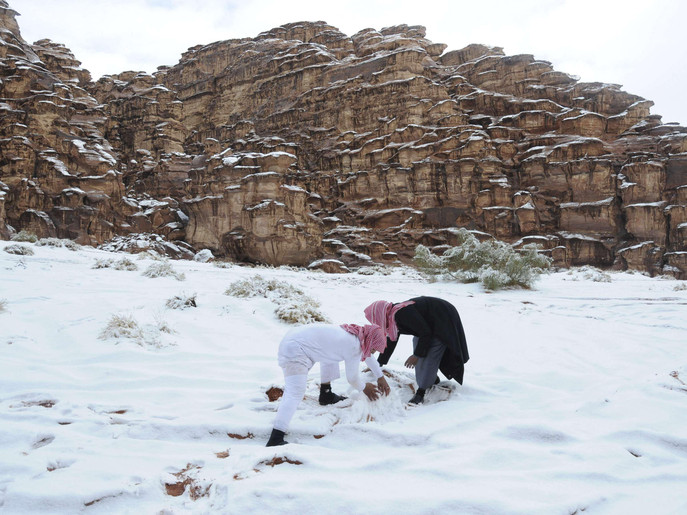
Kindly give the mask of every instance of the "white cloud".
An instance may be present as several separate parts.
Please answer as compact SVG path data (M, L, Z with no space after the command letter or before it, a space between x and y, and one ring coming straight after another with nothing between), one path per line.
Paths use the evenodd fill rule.
M458 49L474 42L504 47L506 54L527 53L551 62L557 70L580 76L582 80L622 84L625 90L655 101L653 112L662 114L665 121L678 121L687 126L687 104L682 99L682 90L687 81L687 39L682 25L687 17L687 3L680 0L524 0L474 1L440 0L429 3L405 0L358 0L334 2L311 1L141 0L88 0L9 0L11 7L22 14L18 21L24 37L29 41L46 38L65 44L94 76L132 69L153 72L158 65L174 65L189 47L219 40L253 36L288 22L324 20L350 35L366 27L380 28L397 24L425 25L428 39L448 44L450 49Z

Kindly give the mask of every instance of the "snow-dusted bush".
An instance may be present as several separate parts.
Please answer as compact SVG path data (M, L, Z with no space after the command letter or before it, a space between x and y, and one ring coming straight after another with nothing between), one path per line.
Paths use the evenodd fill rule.
M284 281L274 280L265 280L261 275L256 275L251 278L236 281L227 288L225 295L243 298L256 297L264 297L269 299L277 305L275 312L280 320L288 323L301 324L306 324L318 322L328 322L327 317L318 310L320 305L318 301L307 295L303 291Z
M391 274L393 272L393 268L388 266L378 264L376 265L368 266L359 268L356 272L360 275L382 275L386 276Z
M161 333L166 333L170 334L175 332L164 319L162 313L154 313L155 323L141 326L131 315L112 315L107 325L99 334L99 338L104 340L109 339L128 339L143 347L150 347L159 348L163 346L161 339Z
M687 282L682 282L672 288L675 291L683 291L687 290Z
M185 275L174 270L170 263L163 261L159 261L151 264L142 274L143 275L150 278L156 278L170 276L175 278L180 281L185 280Z
M498 270L491 268L487 268L480 274L480 281L487 290L496 290L501 288L509 283L509 278L507 274Z
M420 272L417 268L410 266L399 266L398 269L403 276L409 279L418 281L419 282L425 281L427 279L427 275Z
M68 239L64 239L54 238L42 238L37 241L36 245L41 246L45 246L59 248L63 247L73 251L77 251L82 247L73 241Z
M277 301L292 299L311 299L301 290L286 282L273 279L267 280L260 275L256 275L251 278L239 280L231 284L225 292L226 295L246 298L260 296L268 298Z
M330 320L319 311L319 302L312 300L308 302L292 302L279 305L275 311L278 318L286 323L297 324L326 323Z
M97 259L92 267L93 269L112 268L116 270L134 271L138 270L138 266L134 262L127 258L122 258L118 260L115 260L111 258L106 259Z
M278 318L286 323L297 324L308 324L322 322L328 322L328 320L319 310L319 302L308 297L307 299L291 299L277 306L275 312Z
M195 293L190 296L186 294L177 295L171 298L166 301L166 307L170 309L179 309L183 310L192 307L197 307L196 298L197 294Z
M584 280L596 282L612 282L611 275L593 266L586 265L584 266L570 269L567 274L573 281Z
M106 327L101 332L99 337L102 339L115 338L122 338L141 339L143 336L143 332L138 323L131 315L112 315Z
M34 255L33 249L24 245L15 244L11 244L4 248L5 252L15 255L28 256Z
M259 275L256 275L251 278L238 280L229 285L229 286L224 293L231 296L245 298L261 296L267 297L268 287L268 281ZM273 280L272 283L275 284L278 282Z
M432 253L427 247L420 245L416 247L414 260L419 269L431 275L452 277L462 282L481 282L486 289L494 290L509 287L530 288L539 275L551 266L552 259L538 252L538 247L534 244L528 244L517 250L507 243L495 240L481 242L471 233L462 227L457 233L458 245L447 250L440 256Z
M214 260L212 263L214 267L225 269L231 268L235 266L235 263L228 261L218 260Z
M301 267L293 265L280 265L276 268L279 270L283 270L287 271L296 272L303 271L305 267Z
M112 265L114 261L113 259L97 259L91 268L93 269L97 269L110 268Z
M157 261L165 261L167 258L153 250L146 250L137 254L137 260L151 259Z
M11 241L22 242L35 243L38 241L38 237L33 233L26 230L22 230L16 234L11 237Z
M117 260L112 267L116 270L130 271L134 271L138 270L138 266L134 262L127 258L122 258Z
M5 299L0 299L0 313L2 313L6 311L7 309L7 300Z

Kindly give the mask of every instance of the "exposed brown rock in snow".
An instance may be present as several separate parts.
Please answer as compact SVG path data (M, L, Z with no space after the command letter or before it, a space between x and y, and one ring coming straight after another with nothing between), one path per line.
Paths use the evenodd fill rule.
M266 391L266 394L270 402L273 402L281 398L283 394L283 389L273 386Z
M424 27L401 25L380 30L365 29L349 37L325 22L291 23L251 37L190 48L173 67L160 67L154 75L129 71L94 82L67 48L45 39L30 45L22 40L12 9L0 0L0 22L2 26L0 102L0 238L22 229L94 245L131 233L152 233L235 259L275 264L318 265L340 272L351 266L408 260L418 242L438 249L455 242L455 227L467 227L512 243L540 241L560 266L591 264L687 276L687 128L661 124L660 116L650 114L651 102L611 84L585 83L530 55L506 56L501 48L476 45L451 51L426 39Z

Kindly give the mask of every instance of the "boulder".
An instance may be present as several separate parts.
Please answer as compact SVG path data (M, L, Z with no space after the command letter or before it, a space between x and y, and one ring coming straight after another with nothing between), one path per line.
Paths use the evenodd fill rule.
M308 269L313 270L320 270L326 273L335 274L345 273L349 273L350 271L344 264L342 261L335 259L321 259L312 262L308 265Z
M652 241L648 241L629 247L618 250L616 254L616 267L622 270L636 270L644 272L654 276L663 272L663 248Z

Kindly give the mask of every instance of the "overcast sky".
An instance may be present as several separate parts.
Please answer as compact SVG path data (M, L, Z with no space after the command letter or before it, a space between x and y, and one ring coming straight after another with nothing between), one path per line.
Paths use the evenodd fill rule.
M687 127L687 26L687 1L679 0L423 0L286 1L280 0L8 0L10 7L22 14L17 19L23 36L29 43L45 38L65 44L97 80L101 75L130 70L154 72L159 65L174 65L187 48L220 40L254 36L271 28L290 22L323 20L349 35L369 27L377 29L397 24L422 25L427 28L427 38L434 42L448 44L448 50L460 49L473 42L502 47L507 55L527 53L551 62L556 70L579 76L581 80L621 84L624 90L654 101L652 113L663 115L663 123L678 122Z

